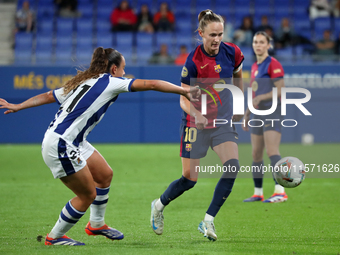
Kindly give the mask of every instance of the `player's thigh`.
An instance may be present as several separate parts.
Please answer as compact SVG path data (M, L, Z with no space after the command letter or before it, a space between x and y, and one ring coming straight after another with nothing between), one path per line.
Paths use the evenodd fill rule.
M84 168L77 172L73 174L60 178L61 181L81 199L88 200L90 200L95 199L96 195L96 191L94 181L91 173L89 170L88 166L85 166Z
M112 180L113 172L111 168L107 162L101 154L96 150L95 149L91 156L87 159L87 163L89 170L91 173L95 182L97 183L97 187L100 188L105 188L109 186L110 186L111 180Z
M227 161L231 159L237 159L239 158L238 151L238 144L232 141L228 141L223 143L222 143L213 147L213 149L220 159L223 164Z
M198 171L196 171L196 166L199 166L200 164L200 159L193 159L181 157L182 163L182 175L186 178L193 181L197 181L198 175Z
M251 136L252 154L252 155L254 162L257 162L262 161L263 157L263 153L265 146L264 141L264 137L265 136L261 135L254 134L252 132Z
M280 155L279 151L279 147L281 140L281 133L273 130L268 130L264 132L264 141L267 154L269 157L275 155Z

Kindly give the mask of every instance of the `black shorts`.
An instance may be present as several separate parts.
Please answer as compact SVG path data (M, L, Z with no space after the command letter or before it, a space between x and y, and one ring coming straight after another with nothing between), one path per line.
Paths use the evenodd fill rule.
M277 108L274 113L265 116L259 115L255 115L254 113L253 118L252 117L250 124L253 126L257 126L255 127L250 127L251 131L252 134L259 135L263 135L264 132L270 130L274 130L280 133L281 133L281 123L284 119L282 115L281 114L281 107L277 107Z
M210 129L199 130L194 127L188 127L184 125L181 126L181 139L180 156L184 158L188 158L197 159L205 157L210 146L212 148L220 144L225 142L230 141L237 143L238 141L238 134L234 126L231 127L228 123L219 127Z

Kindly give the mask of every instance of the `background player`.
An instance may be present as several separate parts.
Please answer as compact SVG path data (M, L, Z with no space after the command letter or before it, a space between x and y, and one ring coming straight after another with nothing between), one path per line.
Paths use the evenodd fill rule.
M76 197L72 198L61 211L59 218L52 230L46 237L45 245L84 245L84 243L73 240L65 235L68 230L76 224L90 205L90 220L85 229L87 235L103 235L112 240L121 239L125 236L119 231L109 227L104 223L104 218L112 176L112 170L103 157L86 139L91 130L98 124L108 108L117 98L119 94L124 92L153 90L180 94L189 99L189 88L183 88L164 81L156 80L121 79L125 73L125 59L119 52L111 48L105 49L99 47L94 51L89 69L79 73L65 84L62 88L35 96L20 104L11 104L0 98L0 109L7 108L5 114L16 112L28 108L55 102L61 104L60 108L45 134L42 146L42 154L45 162L51 170L54 177L59 179L70 189L75 193Z
M251 127L251 133L252 155L253 158L252 169L258 169L258 172L253 172L253 177L255 188L254 195L243 202L247 202L262 201L268 203L282 202L288 199L283 187L275 181L275 185L274 194L268 199L264 200L263 193L263 174L262 170L263 162L263 152L265 148L273 168L277 161L281 159L279 148L281 137L281 122L284 118L281 115L281 103L279 99L276 111L270 115L262 116L254 114L253 119L262 119L265 124L260 127ZM261 110L266 110L271 108L273 95L272 90L275 86L277 89L277 97L280 98L281 92L281 88L284 87L284 71L281 64L274 58L268 55L268 51L271 46L271 38L264 31L258 31L253 38L253 49L255 53L257 61L252 65L251 72L251 85L253 92L253 106ZM250 111L248 107L244 117L246 125L241 127L246 131L250 131L247 124L250 119ZM265 119L276 119L281 121L265 121Z
M198 83L214 95L214 99L218 101L218 106L216 107L213 99L208 96L207 101L207 116L201 115L201 102L194 102L192 105L185 97L181 97L180 104L183 110L181 130L181 144L180 155L182 158L182 177L172 182L160 198L153 201L151 207L151 225L155 233L159 235L163 233L163 208L187 190L193 188L197 181L197 173L190 172L190 169L195 169L195 166L199 166L200 159L206 155L209 145L217 153L224 166L234 167L237 171L234 175L224 173L216 186L213 198L204 218L198 228L201 233L210 240L217 240L213 220L226 199L229 195L232 189L239 168L238 155L238 147L237 143L238 135L234 127L229 125L222 125L214 128L213 119L222 119L238 121L242 116L232 116L232 98L231 93L227 88L217 93L223 103L220 103L216 93L212 86L215 82L232 83L231 79L234 77L234 84L243 90L242 75L242 63L244 59L242 52L237 46L231 43L221 43L223 37L224 21L222 17L214 13L210 10L205 10L200 13L198 17L199 24L198 31L200 36L202 37L203 43L190 53L183 68L181 76L181 83L183 88L188 88ZM191 143L187 136L191 136L196 142Z

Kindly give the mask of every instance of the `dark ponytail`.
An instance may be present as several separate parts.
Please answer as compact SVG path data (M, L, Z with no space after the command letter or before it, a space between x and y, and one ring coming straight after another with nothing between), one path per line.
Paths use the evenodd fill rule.
M113 64L119 67L122 61L122 55L117 50L110 48L103 49L103 47L99 47L94 50L90 66L87 70L83 71L78 71L77 75L65 83L64 88L64 94L66 95L71 91L76 88L83 82L89 79L98 77L101 73L109 73Z

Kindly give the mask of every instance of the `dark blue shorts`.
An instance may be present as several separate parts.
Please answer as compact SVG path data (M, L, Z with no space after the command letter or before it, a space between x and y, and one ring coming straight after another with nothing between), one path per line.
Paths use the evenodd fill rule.
M205 157L210 146L212 148L220 144L225 142L230 141L237 143L238 141L238 134L234 126L230 127L229 123L219 127L210 129L199 130L193 127L188 127L184 125L181 126L181 139L180 156L184 158L188 158L197 159Z
M281 107L277 107L277 108L274 113L265 116L257 115L254 114L251 122L249 123L253 126L257 126L255 127L250 127L251 131L252 134L259 135L263 135L264 132L270 130L274 130L280 133L281 133L281 123L284 119L284 118L281 114ZM261 123L260 119L261 120L263 121Z

